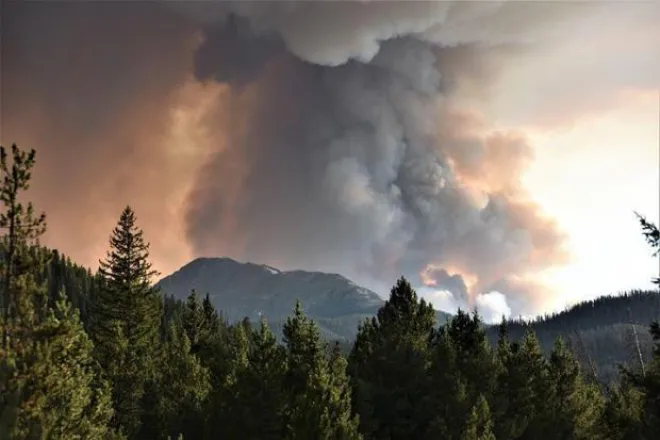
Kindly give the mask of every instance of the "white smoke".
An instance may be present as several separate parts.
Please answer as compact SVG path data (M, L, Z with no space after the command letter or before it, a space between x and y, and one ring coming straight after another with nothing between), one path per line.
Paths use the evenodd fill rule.
M506 296L499 292L495 291L476 296L476 306L477 310L486 323L495 323L504 319L510 318L512 312L510 307L507 302Z

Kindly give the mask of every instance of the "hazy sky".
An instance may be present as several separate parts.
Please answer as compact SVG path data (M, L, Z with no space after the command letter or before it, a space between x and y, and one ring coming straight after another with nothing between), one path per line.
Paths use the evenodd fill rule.
M227 256L289 268L338 271L384 295L397 276L405 273L438 308L477 307L491 320L503 314L526 315L553 310L583 299L633 288L647 288L659 269L642 237L633 210L657 222L660 215L660 3L471 2L137 2L4 2L2 18L2 142L38 150L32 199L48 214L47 244L57 247L79 262L93 267L106 250L108 236L124 204L131 203L151 243L154 262L165 275L198 255Z

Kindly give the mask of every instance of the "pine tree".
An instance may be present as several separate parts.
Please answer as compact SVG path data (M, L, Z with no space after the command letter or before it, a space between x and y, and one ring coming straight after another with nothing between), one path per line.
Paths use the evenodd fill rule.
M31 396L19 410L19 420L13 436L17 439L23 438L76 439L106 439L112 434L109 428L109 422L113 412L109 386L100 377L100 368L92 356L92 344L82 327L77 310L73 310L62 296L58 301L55 310L51 309L45 322L32 337L37 340L44 340L48 343L40 345L34 354L31 378L22 383L22 394Z
M549 387L547 361L543 355L536 336L531 332L527 332L520 344L516 343L511 344L510 355L498 380L497 402L500 407L495 411L497 415L494 431L497 438L518 438L541 439L545 433L542 421L547 419L545 397Z
M283 438L291 440L298 439L339 439L348 440L361 438L358 432L358 418L351 415L351 409L348 382L342 378L341 371L344 366L336 358L329 361L326 355L326 346L321 340L318 330L313 321L309 321L303 313L301 305L297 302L293 317L288 318L283 328L284 339L287 352L287 368L284 383L288 395L286 408L284 414L285 434Z
M643 426L642 422L643 412L644 395L628 381L624 374L621 385L611 387L602 415L601 425L603 428L603 437L608 440L639 440L644 438L642 430Z
M552 438L561 439L567 438L588 440L596 437L600 429L600 423L603 402L598 390L594 385L586 383L580 369L578 362L559 337L551 353L548 368L548 381L549 385L545 395L545 412L549 418L544 421L548 430L552 433Z
M466 435L464 428L469 421L470 413L477 408L480 399L493 395L498 371L495 359L486 340L480 319L476 313L472 316L460 310L456 316L437 332L433 340L431 361L429 369L429 377L430 381L427 394L431 406L435 409L432 420L426 433L426 438L436 438L459 439Z
M283 347L277 343L276 339L266 322L262 319L259 329L252 332L252 343L248 355L247 367L238 374L236 399L233 403L232 413L236 416L231 418L235 421L227 435L230 438L239 436L247 440L280 440L284 434L283 413L286 401L283 386L284 378L286 371L286 353Z
M209 373L207 369L202 366L198 358L191 351L191 344L184 330L171 323L162 355L159 359L160 366L158 379L149 382L144 400L146 413L143 422L139 438L163 438L168 435L173 437L180 433L190 439L201 438L203 431L205 402L210 389Z
M435 313L431 305L419 299L408 281L401 277L392 289L388 301L383 305L374 318L361 324L349 360L349 369L353 391L353 408L360 416L361 431L367 439L376 438L407 439L421 437L426 431L431 420L434 416L432 407L427 404L429 385L427 375L430 356L430 347L435 321Z
M496 440L492 430L493 425L487 400L483 396L479 396L475 404L469 414L461 440Z
M205 325L205 317L197 294L194 289L186 300L186 307L183 314L183 327L190 342L192 352L197 353L200 348L200 344Z
M642 394L642 423L641 432L645 439L657 438L658 433L660 433L660 323L656 321L650 325L650 332L654 342L652 357L650 361L646 364L644 369L640 371L628 370L623 371L624 378ZM650 246L654 249L653 256L656 257L660 254L660 232L657 226L647 221L642 217L638 215L643 233ZM660 278L655 278L653 282L660 286Z
M476 312L472 316L460 310L446 325L446 333L455 350L456 360L456 366L462 381L466 384L468 396L471 406L475 404L479 396L490 399L494 390L497 374L496 360L486 339L482 321Z
M98 359L112 383L116 415L114 422L116 426L121 426L131 439L138 432L142 410L140 403L147 382L156 377L155 362L157 354L162 307L160 296L151 283L151 278L157 274L149 261L149 246L144 240L142 231L137 227L135 214L130 207L125 207L110 238L110 249L105 260L100 262L100 287L95 304L95 326L93 330Z
M211 376L211 393L209 397L209 417L205 437L210 439L231 437L236 425L235 402L239 400L240 390L239 379L247 368L250 344L250 336L251 330L241 323L235 323L228 328L226 332L213 341L212 351L210 356L206 358Z
M38 245L38 236L45 231L45 214L35 218L31 204L25 210L18 200L20 191L28 188L35 152L24 153L14 145L12 149L13 162L10 168L6 150L0 146L1 168L3 181L0 191L5 210L0 216L0 225L8 231L2 238L3 306L2 326L3 342L0 353L0 438L23 439L46 438L55 440L74 439L118 439L121 437L107 428L112 413L112 409L107 385L100 377L98 365L92 357L92 345L81 324L78 312L73 310L61 294L51 302L48 297L47 283L37 281L46 270L45 253Z
M11 148L11 160L4 147L0 146L0 175L3 179L0 183L0 200L4 209L0 216L0 228L6 231L2 241L3 266L0 310L2 314L2 346L5 351L9 349L12 328L16 323L16 319L20 313L18 309L20 300L14 284L17 274L25 273L29 269L34 269L35 262L31 261L32 254L26 251L33 252L34 247L32 243L46 231L45 214L35 215L33 206L30 202L25 207L19 200L20 192L29 190L30 185L31 173L35 163L36 150L22 151L14 143Z

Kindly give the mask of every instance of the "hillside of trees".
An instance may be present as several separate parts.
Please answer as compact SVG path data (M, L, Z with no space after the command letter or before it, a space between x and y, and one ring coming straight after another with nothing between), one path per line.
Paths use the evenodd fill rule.
M556 314L542 316L530 321L515 320L507 322L507 329L511 339L515 341L521 340L529 330L535 333L544 352L549 354L557 338L561 337L571 348L585 371L604 385L618 380L620 365L638 366L652 356L653 341L648 329L648 324L660 318L660 296L657 291L633 291L614 296L605 296L592 300L582 302ZM489 340L494 344L497 339L498 330L497 326L490 326L485 329Z
M299 302L283 326L280 344L266 322L253 323L247 320L231 324L220 318L208 297L192 292L184 302L162 296L153 283L155 274L149 261L149 245L130 206L121 213L99 271L94 274L39 244L47 219L21 198L30 183L36 153L13 148L0 147L0 227L2 231L0 270L0 439L97 439L101 440L200 439L446 439L453 440L530 439L637 439L652 440L660 437L660 327L656 321L640 328L633 340L638 341L645 334L652 338L652 352L617 372L617 384L604 384L581 366L573 343L557 338L546 354L542 347L563 324L561 315L532 323L503 323L492 337L477 315L460 312L444 325L436 325L434 310L401 277L374 318L362 323L346 357L338 346L324 342L315 323L306 317ZM640 217L641 228L653 250L659 250L660 231ZM586 321L598 301L580 306ZM584 340L587 331L598 332L598 324L586 329L576 325ZM532 330L547 327L542 343Z

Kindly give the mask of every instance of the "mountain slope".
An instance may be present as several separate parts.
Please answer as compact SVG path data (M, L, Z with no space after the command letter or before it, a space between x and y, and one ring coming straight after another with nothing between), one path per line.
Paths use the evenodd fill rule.
M374 315L384 302L376 293L357 285L341 275L306 271L281 271L270 266L238 262L228 258L198 258L157 283L164 293L182 299L189 295L192 289L203 295L209 293L214 306L231 321L238 320L246 316L252 319L258 319L263 315L275 328L292 313L296 300L300 300L306 314L317 322L325 336L337 339L350 339L355 335L359 321ZM445 322L449 315L443 312L437 312L439 322Z
M549 351L558 336L571 346L584 366L602 382L607 383L618 377L618 365L627 364L634 367L639 365L639 351L645 361L651 358L652 342L648 327L652 321L660 319L660 295L658 291L632 291L621 295L600 297L596 299L582 302L571 307L562 312L537 318L531 322L513 321L508 323L509 337L513 340L520 340L526 331L534 331L543 349ZM489 326L486 330L490 340L493 344L497 339L497 326Z

